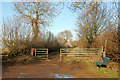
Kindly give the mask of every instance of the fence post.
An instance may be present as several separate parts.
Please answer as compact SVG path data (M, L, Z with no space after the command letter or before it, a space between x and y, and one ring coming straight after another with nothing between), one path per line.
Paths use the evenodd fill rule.
M62 56L61 49L60 50L60 62L62 60Z
M101 55L103 52L103 45L102 48L100 52L100 60L102 60Z
M48 59L48 48L47 50L47 61Z
M31 55L33 58L33 55L35 48L31 48Z
M36 48L35 50L35 59L36 57Z
M105 47L104 52L106 52L107 40L105 40Z
M100 53L100 57L102 52L103 54L103 45Z

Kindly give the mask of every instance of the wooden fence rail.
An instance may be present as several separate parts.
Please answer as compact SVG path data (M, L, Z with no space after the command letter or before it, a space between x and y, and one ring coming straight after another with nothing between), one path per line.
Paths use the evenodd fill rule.
M80 57L90 57L91 55L91 57L99 55L100 56L101 56L102 50L102 48L61 48L60 51L60 60L62 60L63 55L71 56Z
M35 51L35 57L38 58L45 58L46 57L48 61L48 49L44 48L36 48Z

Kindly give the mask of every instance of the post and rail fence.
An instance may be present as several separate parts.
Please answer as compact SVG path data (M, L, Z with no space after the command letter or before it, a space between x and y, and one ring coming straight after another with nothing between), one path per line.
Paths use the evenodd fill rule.
M60 51L60 60L62 60L62 57L65 55L70 56L74 57L72 56L77 57L88 57L101 56L102 51L103 53L103 48L61 48Z
M48 49L46 48L31 48L31 56L33 57L34 56L36 58L40 58L49 60L48 59Z

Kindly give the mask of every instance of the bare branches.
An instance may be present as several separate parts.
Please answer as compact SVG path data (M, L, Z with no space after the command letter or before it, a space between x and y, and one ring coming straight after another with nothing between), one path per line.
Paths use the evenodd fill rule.
M15 9L26 23L30 24L32 27L34 35L34 38L36 41L38 34L40 31L39 29L44 26L48 26L55 16L60 12L59 7L59 5L63 5L61 3L57 3L43 2L24 2L26 3L22 2L24 3L17 2L19 3L14 3L14 7Z
M100 2L78 2L80 3L75 2L77 3L72 3L71 6L73 7L71 7L73 11L77 12L78 16L77 21L78 19L77 23L78 29L78 34L80 38L83 37L85 38L81 38L87 40L88 44L88 47L94 43L99 36L107 30L110 30L110 28L116 25L115 19L116 20L117 20L115 16L116 12L114 10L111 9L113 8L109 8L109 4L104 3ZM114 11L114 13L113 15L113 11Z
M72 39L73 35L72 34L69 30L65 30L65 31L58 33L58 37L57 38L59 42L60 43L66 46L69 45L70 45L70 43Z

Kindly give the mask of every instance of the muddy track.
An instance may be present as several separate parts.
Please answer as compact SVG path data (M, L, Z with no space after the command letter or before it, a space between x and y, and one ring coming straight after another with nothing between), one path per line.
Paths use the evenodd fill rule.
M88 72L87 67L89 67L84 64L77 63L69 64L64 63L60 61L59 60L59 55L56 55L49 57L49 61L46 60L38 63L36 64L21 65L17 64L17 65L7 67L7 69L4 65L3 68L3 73L2 77L5 78L102 78L102 77L104 78L105 76L99 74L99 75L95 73L89 71Z

